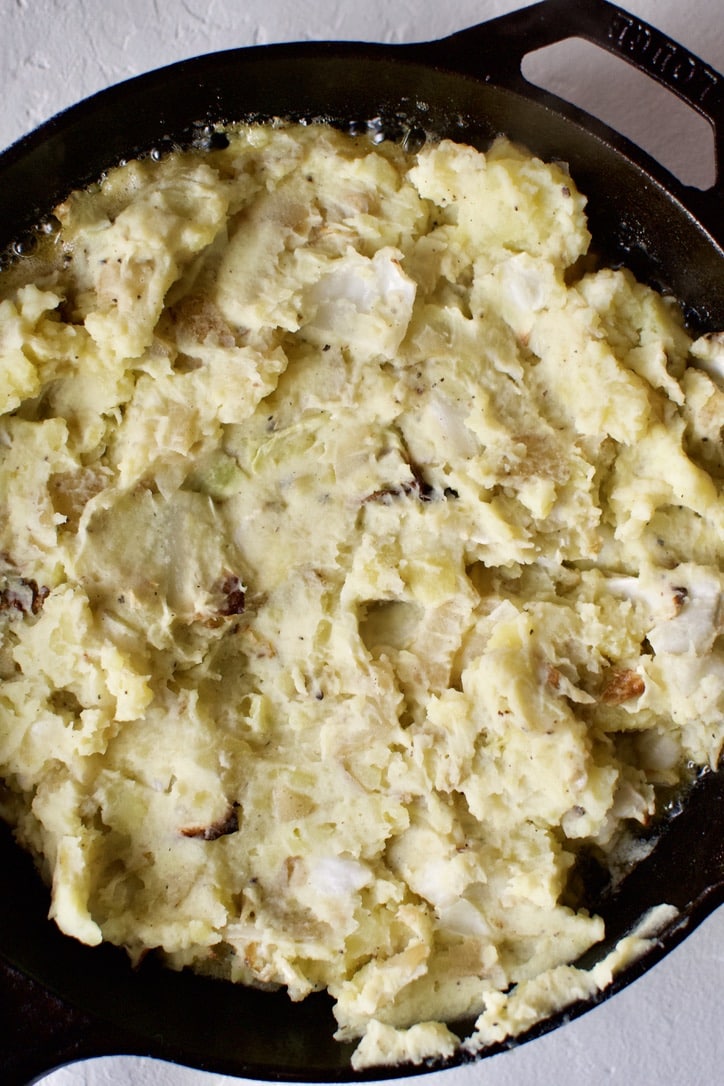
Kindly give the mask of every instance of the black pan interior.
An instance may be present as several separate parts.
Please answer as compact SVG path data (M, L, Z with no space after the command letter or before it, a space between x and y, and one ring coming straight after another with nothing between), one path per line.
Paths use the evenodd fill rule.
M723 252L706 224L687 207L687 193L672 181L668 185L648 160L599 125L559 112L543 94L536 100L445 68L444 48L431 56L422 49L347 45L303 45L232 51L186 62L105 92L62 115L0 157L0 250L25 239L33 226L72 188L93 180L123 158L209 138L205 126L253 117L323 118L344 126L380 119L377 127L392 138L416 137L420 130L485 146L500 132L522 142L542 156L566 161L580 188L589 196L589 219L596 251L604 262L627 265L642 279L679 297L695 332L724 328ZM60 1049L66 1056L105 1051L145 1052L215 1071L275 1080L337 1081L386 1077L385 1071L356 1075L349 1066L351 1047L335 1043L330 1002L322 995L293 1006L283 994L258 993L195 977L164 972L148 960L134 973L123 954L107 946L91 950L61 936L46 919L48 899L29 862L4 831L0 837L0 862L8 891L0 895L0 956L10 965L8 989L18 995L16 968L77 1009L86 1040ZM597 894L613 940L628 930L648 906L667 899L682 909L682 917L648 959L621 978L617 986L633 978L724 898L724 858L720 834L712 839L711 824L724 825L724 784L721 773L710 773L697 784L682 814L666 823L658 847L616 894L601 886ZM17 1081L50 1065L41 1044L6 1064L6 1082ZM16 1054L25 1028L31 1021L18 1024ZM533 1033L558 1025L560 1015ZM406 1067L389 1075L425 1070Z

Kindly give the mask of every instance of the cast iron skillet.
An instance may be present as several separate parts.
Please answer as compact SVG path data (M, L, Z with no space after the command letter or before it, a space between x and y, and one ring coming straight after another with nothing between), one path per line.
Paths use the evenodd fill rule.
M547 0L434 43L397 46L328 43L269 46L228 51L177 64L107 90L58 116L0 156L0 250L25 245L32 229L71 188L87 183L120 159L214 137L205 126L254 117L325 118L345 126L373 122L380 134L415 142L423 130L484 146L501 131L545 157L564 159L587 196L595 247L605 261L629 266L639 277L680 297L695 332L724 330L724 79L653 28L602 0ZM387 1078L431 1069L427 1066L354 1073L348 1061L353 1046L334 1043L330 1000L320 995L293 1006L284 994L261 993L159 968L148 960L134 973L122 952L107 946L91 949L61 935L47 919L48 895L5 829L0 835L4 890L0 897L0 1080L12 1086L68 1060L103 1054L146 1054L217 1072L277 1081L344 1081ZM528 52L571 36L588 39L646 71L706 117L715 131L718 172L715 186L705 193L683 186L644 153L591 117L527 83L519 70ZM574 1005L528 1032L526 1041L564 1023L637 978L724 900L724 770L704 774L650 834L658 839L653 851L616 890L594 878L589 887L589 904L607 920L607 942L587 954L583 965L597 961L654 904L670 902L681 912L644 958L626 970L600 998Z

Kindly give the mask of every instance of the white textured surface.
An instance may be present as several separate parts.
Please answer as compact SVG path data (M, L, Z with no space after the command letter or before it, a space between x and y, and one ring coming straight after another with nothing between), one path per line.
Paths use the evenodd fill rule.
M6 146L60 109L114 82L183 58L233 46L310 39L335 39L397 42L433 39L524 5L516 0L458 0L448 6L437 0L43 0L0 0L0 67L4 102L0 115L0 148ZM472 1066L415 1080L428 1086L611 1086L707 1086L724 1081L724 908L720 910L659 965L625 991L572 1024L536 1042ZM593 59L567 46L530 60L526 72L591 109L648 148L688 182L705 188L712 178L711 139L708 128L633 71L616 72L602 53ZM720 71L724 71L724 23L721 0L629 0L623 5L667 34ZM42 1080L48 1086L233 1086L235 1080L151 1061L128 1058L107 1058L60 1068Z

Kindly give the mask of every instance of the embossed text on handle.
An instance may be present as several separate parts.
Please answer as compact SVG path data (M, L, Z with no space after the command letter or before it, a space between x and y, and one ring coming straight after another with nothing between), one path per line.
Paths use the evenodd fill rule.
M667 83L679 86L693 103L703 105L707 97L720 81L718 74L661 34L629 15L619 12L614 15L608 29L608 36L616 45L620 52L626 52L641 66Z

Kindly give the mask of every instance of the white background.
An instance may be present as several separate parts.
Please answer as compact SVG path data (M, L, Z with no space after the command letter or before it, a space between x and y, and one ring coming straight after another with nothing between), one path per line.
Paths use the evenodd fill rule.
M65 106L122 79L186 57L230 47L307 39L395 42L431 40L525 5L519 0L351 0L0 0L0 75L3 94L0 115L0 150ZM724 908L720 910L659 965L625 991L577 1021L540 1040L472 1066L412 1080L423 1086L587 1086L711 1086L724 1080ZM602 54L567 45L527 61L526 72L600 116L651 151L686 182L705 189L713 180L712 140L708 125L654 84ZM724 5L721 0L628 0L624 6L685 46L720 72L724 71ZM108 1057L58 1069L42 1081L47 1086L231 1086L236 1080L148 1060Z

